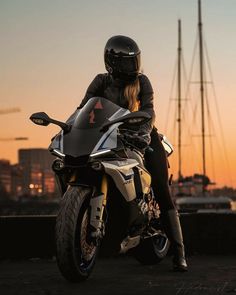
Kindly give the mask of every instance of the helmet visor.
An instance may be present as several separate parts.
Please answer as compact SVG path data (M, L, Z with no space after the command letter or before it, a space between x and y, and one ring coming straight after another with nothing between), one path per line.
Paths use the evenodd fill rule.
M133 56L114 56L113 59L113 67L117 72L129 74L136 73L138 73L140 68L140 54Z
M139 72L140 66L140 54L129 56L121 56L117 55L109 54L105 59L108 65L112 68L113 72L119 73L130 74L136 74Z

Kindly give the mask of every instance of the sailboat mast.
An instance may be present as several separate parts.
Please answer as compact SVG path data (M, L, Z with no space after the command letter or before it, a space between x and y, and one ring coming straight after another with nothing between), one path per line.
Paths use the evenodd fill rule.
M204 76L203 57L203 47L202 28L202 24L201 5L201 0L198 0L198 23L199 43L199 51L200 71L200 85L201 105L201 115L202 129L202 168L203 176L207 175L206 174L206 158L205 139L205 118L204 99Z
M179 169L178 174L178 179L180 180L182 177L182 161L181 146L182 144L181 139L182 141L181 132L182 132L181 127L182 120L181 115L181 72L181 59L182 53L181 34L181 21L179 18L178 23L178 120L177 118L178 126L178 165Z

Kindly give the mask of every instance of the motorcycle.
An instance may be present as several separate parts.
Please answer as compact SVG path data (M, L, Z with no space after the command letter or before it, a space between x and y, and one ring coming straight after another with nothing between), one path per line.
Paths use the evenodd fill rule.
M46 126L51 123L61 126L61 131L52 140L48 150L56 157L53 163L52 168L58 181L62 196L60 203L60 209L56 221L56 253L57 263L61 273L68 281L79 282L87 279L91 273L100 250L109 255L131 252L140 263L149 265L159 263L166 255L169 248L169 242L163 229L160 219L160 212L151 187L151 177L145 166L143 154L133 145L126 140L126 133L149 121L150 117L147 113L139 111L133 112L123 108L102 97L92 97L83 108L77 109L65 123L51 118L43 112L33 114L30 118L35 124ZM168 155L173 151L168 141L163 136L162 141Z

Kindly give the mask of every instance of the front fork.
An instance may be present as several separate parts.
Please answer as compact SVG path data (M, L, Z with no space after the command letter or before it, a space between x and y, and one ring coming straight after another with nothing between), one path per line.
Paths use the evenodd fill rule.
M108 185L107 176L104 174L102 178L101 185L101 190L100 188L101 193L92 197L90 201L91 214L90 215L90 226L91 224L93 230L91 234L91 237L96 240L97 240L103 237L105 233L105 227L103 218L104 210L106 206L107 202L107 197Z

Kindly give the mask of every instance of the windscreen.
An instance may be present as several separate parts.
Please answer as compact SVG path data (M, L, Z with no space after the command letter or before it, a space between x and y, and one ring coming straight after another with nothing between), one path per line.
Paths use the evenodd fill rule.
M108 100L104 98L93 97L95 98L91 98L81 110L79 114L75 119L74 124L73 122L73 127L79 129L92 129L97 128L102 126L104 122L108 120L114 113L120 109L121 108Z
M111 129L104 133L100 131L101 127L107 120L115 117L119 113L121 117L123 113L127 111L121 108L110 101L104 98L98 97L94 97L89 100L84 106L83 108L74 113L72 117L71 116L69 120L72 127L69 133L64 134L63 143L63 153L70 156L77 157L81 156L88 155L92 152L95 146L99 146L99 142L101 142L101 148L114 148L116 145L116 138L114 135L114 131L111 135ZM109 146L105 145L104 142L109 142ZM108 139L112 138L112 140Z

